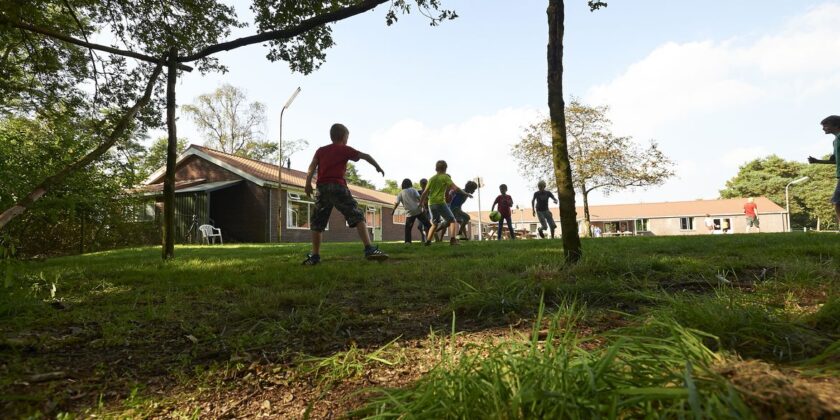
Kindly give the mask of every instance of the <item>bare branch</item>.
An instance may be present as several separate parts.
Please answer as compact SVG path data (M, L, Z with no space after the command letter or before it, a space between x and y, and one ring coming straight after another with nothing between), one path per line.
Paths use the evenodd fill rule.
M373 9L390 0L367 0L358 4L346 7L302 21L299 25L285 29L272 31L241 38L231 41L210 46L196 53L179 57L179 62L189 62L197 60L222 51L227 51L241 47L271 40L286 39L302 34L316 27L351 17Z
M80 40L57 32L50 29L11 20L0 13L0 23L6 24L27 31L39 34L73 44L88 48L133 58L155 64L162 65L166 65L166 61L162 59L153 57L145 54L124 50ZM192 67L178 63L178 70L192 71Z

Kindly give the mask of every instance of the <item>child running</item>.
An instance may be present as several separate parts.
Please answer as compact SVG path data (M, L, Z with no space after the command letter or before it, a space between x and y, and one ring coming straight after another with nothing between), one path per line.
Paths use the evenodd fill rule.
M417 220L421 226L421 232L428 231L431 225L427 212L420 203L420 193L414 188L410 179L403 179L401 186L402 190L398 195L393 209L395 212L397 208L401 203L405 209L407 217L405 223L405 235L404 240L406 244L412 243L412 231L415 220Z
M473 194L477 188L477 183L471 180L465 184L463 192L460 192L452 190L451 199L449 206L456 220L460 226L460 232L461 240L469 240L467 229L468 224L471 218L467 213L462 210L462 206L468 198L468 194Z
M419 193L422 197L423 192L425 191L429 181L425 177L419 180L420 188ZM428 232L428 227L421 223L418 224L418 229L421 233L424 242ZM422 209L425 214L429 217L429 211L428 207L426 203L421 203Z
M320 249L322 234L327 226L333 207L337 208L345 218L349 227L355 227L364 245L364 257L370 260L385 260L389 256L372 245L369 237L364 215L349 190L344 177L348 160L357 161L361 159L371 163L384 177L384 172L376 161L369 155L358 151L348 146L349 131L343 124L332 124L330 135L332 144L318 148L309 166L305 186L306 196L311 197L313 190L311 183L317 169L317 191L313 212L310 219L310 228L312 232L312 250L302 264L307 265L316 265L320 263Z
M491 208L491 212L498 206L498 211L502 217L498 223L498 240L502 240L503 222L507 220L511 240L515 240L515 234L512 223L511 209L513 205L512 197L506 194L507 190L506 184L501 184L499 188L501 193L495 200Z
M425 245L431 245L432 239L437 230L443 231L450 226L450 245L460 245L456 236L459 229L458 224L452 212L446 203L445 199L446 191L454 185L456 191L465 194L470 198L472 195L463 191L454 184L450 176L446 173L447 167L447 163L442 160L436 161L436 175L430 178L428 184L421 197L421 202L427 202L432 213L432 217L434 221L426 237Z
M548 227L550 228L550 235L552 239L555 237L555 233L556 225L553 219L553 216L548 206L548 200L551 199L556 204L558 203L557 199L553 196L552 192L546 190L546 183L542 180L538 182L538 191L534 193L532 200L533 215L538 217L540 224L538 231L540 238L545 238L544 230Z

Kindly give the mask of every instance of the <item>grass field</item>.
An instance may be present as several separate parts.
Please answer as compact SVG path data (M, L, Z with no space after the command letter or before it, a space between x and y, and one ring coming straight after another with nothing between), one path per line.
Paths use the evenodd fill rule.
M800 417L840 417L840 234L761 234L693 237L645 237L584 240L584 259L576 266L564 267L559 241L469 242L460 247L381 244L392 258L385 263L364 262L359 244L325 244L320 267L300 266L308 245L234 245L177 248L175 261L161 262L159 248L141 248L10 264L0 304L0 411L11 417L142 417L211 418L267 415L281 417L552 418L631 417L772 417L789 414Z

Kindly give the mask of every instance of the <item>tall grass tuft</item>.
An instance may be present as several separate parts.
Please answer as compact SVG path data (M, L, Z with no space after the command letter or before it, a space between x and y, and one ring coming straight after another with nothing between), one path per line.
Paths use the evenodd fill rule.
M379 395L357 414L375 418L491 418L502 419L525 418L609 418L646 416L661 417L750 417L749 412L734 389L712 369L719 357L702 343L705 333L683 328L674 322L662 321L660 326L671 333L662 338L626 334L613 336L611 344L593 351L586 351L575 334L575 325L584 313L575 303L564 303L550 321L547 333L539 331L544 308L542 304L530 340L513 340L494 345L483 345L464 352L458 357L442 357L440 364L410 389L377 389Z

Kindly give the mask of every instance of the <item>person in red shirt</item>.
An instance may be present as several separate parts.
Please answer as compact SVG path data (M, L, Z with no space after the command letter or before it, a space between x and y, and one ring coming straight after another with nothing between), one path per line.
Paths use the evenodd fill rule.
M507 188L506 184L501 184L499 188L501 193L495 200L491 208L491 212L498 206L498 210L502 217L498 223L498 240L502 240L503 225L504 221L507 221L511 240L515 239L515 233L512 224L511 208L513 205L512 197L506 194L508 188Z
M320 247L322 234L328 223L333 207L337 208L345 218L349 227L355 227L365 247L364 252L365 258L371 260L385 260L389 256L372 245L368 232L364 215L350 191L344 178L348 161L365 160L375 167L384 177L384 172L376 161L369 155L358 151L348 146L349 131L343 124L333 124L330 130L332 144L318 148L309 167L305 184L305 193L310 198L313 192L312 180L317 169L317 192L314 205L314 210L310 218L310 228L312 232L312 250L304 261L303 265L315 265L320 263Z
M760 232L759 221L757 214L758 209L756 204L754 202L754 198L750 197L744 205L744 213L746 217L746 233L750 233L751 227L755 227L758 232Z

